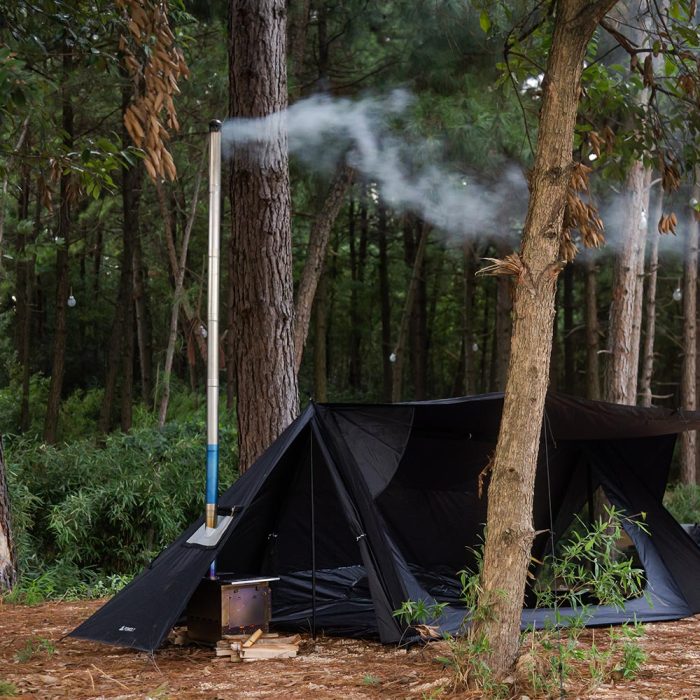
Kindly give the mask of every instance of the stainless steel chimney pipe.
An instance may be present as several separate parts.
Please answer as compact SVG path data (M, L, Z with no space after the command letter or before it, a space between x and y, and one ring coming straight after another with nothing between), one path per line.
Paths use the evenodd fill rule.
M212 120L209 124L210 155L209 162L209 224L208 247L208 297L207 332L207 452L205 524L207 528L216 528L217 522L219 449L218 427L219 375L219 295L220 273L220 222L221 200L221 137L222 121Z

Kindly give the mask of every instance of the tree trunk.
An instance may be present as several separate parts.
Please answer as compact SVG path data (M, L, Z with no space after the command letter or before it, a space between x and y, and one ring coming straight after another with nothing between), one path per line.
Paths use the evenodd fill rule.
M333 182L320 211L315 219L310 232L306 259L297 290L295 309L294 335L295 371L298 374L308 333L310 318L318 283L323 271L323 266L326 256L326 251L331 229L337 218L346 193L352 181L353 173L349 167L343 166Z
M564 385L563 389L566 393L575 394L575 345L573 316L574 306L574 276L575 268L571 265L567 265L563 273L563 340L564 362Z
M426 252L429 229L429 225L422 223L420 238L416 251L410 280L405 300L404 308L397 337L397 341L393 353L394 359L392 369L392 388L391 397L392 403L401 401L402 392L404 359L408 336L410 317L415 301Z
M10 505L2 437L0 435L0 593L11 591L16 581L16 567L15 552L10 519Z
M295 98L300 96L303 82L304 68L304 60L310 15L310 0L302 0L298 3L294 3L300 7L295 15L290 32L290 55L294 84L291 91Z
M121 375L122 398L120 416L121 429L126 432L130 429L132 412L134 304L134 242L138 237L140 199L141 195L142 173L140 164L125 164L121 169L122 181L121 186L122 208L122 251L120 267L120 278L110 339L103 396L98 424L98 428L101 433L110 432L112 425L113 404L117 395L118 379ZM122 113L126 110L132 94L130 88L125 88L122 95ZM129 139L124 128L123 137Z
M483 313L481 335L482 346L480 349L481 353L480 372L480 384L479 391L484 392L490 391L492 387L489 372L489 358L492 353L489 352L489 340L490 336L489 331L491 327L491 320L490 316L491 308L496 304L487 303L483 303ZM493 344L493 340L491 337L491 343Z
M350 325L349 382L350 387L356 391L360 390L362 386L362 326L361 291L363 287L367 254L368 226L367 200L364 182L360 187L359 216L359 244L355 244L355 225L354 208L352 200L349 210L348 230L350 246L351 270L352 288L351 286Z
M473 244L466 242L463 249L464 281L463 330L464 379L464 395L470 395L476 392L476 369L475 362L476 354L474 350L474 330L475 270L475 252Z
M593 257L588 257L584 264L585 274L585 323L586 345L586 396L590 399L597 400L601 399L600 384L599 355L599 332L597 290L597 268Z
M139 357L139 365L141 385L141 398L145 405L149 405L153 395L153 345L151 323L151 317L149 308L147 275L144 266L140 236L135 236L133 243L133 290L135 309L136 328Z
M646 215L649 198L650 171L639 161L632 165L626 180L625 215L622 248L614 262L612 302L610 307L606 388L606 398L609 402L631 405L636 403L641 317L640 291L642 284L640 278L640 261L643 266L644 244L646 236Z
M169 331L163 374L161 399L159 411L159 427L163 427L166 420L170 394L170 383L176 342L180 308L184 292L184 285L190 237L196 213L202 174L203 162L197 170L190 213L184 229L176 273L174 294L171 309ZM175 221L167 202L163 185L160 181L156 181L156 188L164 221L165 232L169 250L174 249L175 245ZM202 337L196 330L189 330L197 336Z
M235 357L238 397L239 470L244 472L294 418L298 411L298 395L294 356L292 259L290 213L290 194L286 132L282 128L270 134L265 149L241 146L234 151L231 195L234 274ZM230 113L232 117L255 118L282 111L287 107L286 44L285 28L286 6L285 0L231 0L230 67Z
M652 390L652 383L654 364L655 329L656 321L656 291L657 287L659 239L660 235L656 230L656 226L662 211L664 193L660 185L654 215L650 219L651 246L649 256L649 264L647 282L645 294L645 312L646 322L642 360L642 369L640 383L640 402L642 406L648 407L652 406L653 395Z
M572 149L583 60L588 42L598 23L615 1L560 0L556 4L553 36L544 82L535 162L529 178L531 191L520 254L521 276L515 287L511 356L499 437L493 461L491 481L488 492L488 510L479 606L483 613L475 623L475 634L484 636L488 644L488 663L498 678L512 669L517 655L525 584L533 538L532 510L536 467L549 370L557 276L562 266L559 249L566 196L572 170Z
M123 249L122 272L124 279L124 332L121 361L121 398L120 427L123 432L127 432L131 429L132 419L133 393L134 345L135 318L134 259L135 241L140 237L140 207L142 180L142 169L141 162L131 165L126 165L122 170L123 183L122 192L123 214ZM129 102L126 98L124 108Z
M60 201L56 236L59 240L56 258L57 281L56 292L54 339L52 354L52 365L43 436L47 444L56 442L60 406L63 383L67 334L67 301L70 291L69 255L71 228L71 204L74 194L72 173L64 171L61 176L59 185ZM74 130L74 117L69 80L73 65L72 51L65 43L63 47L61 92L63 145L69 151L73 148Z
M510 279L499 276L496 280L497 289L496 294L496 301L495 366L495 389L500 392L505 388L509 362L512 326L512 296ZM509 251L505 247L499 246L499 255L504 255Z
M29 406L30 354L31 343L33 287L35 255L27 252L27 236L18 226L16 250L16 277L17 301L16 305L17 331L16 342L18 363L21 370L22 390L20 400L20 416L19 427L21 432L27 431L30 423ZM29 210L31 186L31 170L28 160L23 160L21 168L21 186L18 210L18 221L25 221L29 219ZM35 221L31 241L33 243L40 229L40 214Z
M317 402L327 402L327 318L328 311L327 300L327 275L324 271L321 275L318 285L318 291L314 305L315 328L314 339L314 397Z
M411 367L413 378L413 400L425 400L427 396L428 349L429 343L428 327L427 286L426 276L427 268L426 253L424 249L422 261L418 270L414 297L409 322L409 335L411 343ZM430 310L434 311L439 287L440 273L438 272L435 288L436 292L431 298L432 306ZM415 228L418 239L419 252L422 238L422 231L426 227L419 222ZM438 260L437 268L442 260L441 256Z
M681 406L683 410L692 411L696 410L696 346L698 259L698 222L695 216L691 214L687 229L684 262L683 293L683 352L681 384ZM680 455L681 481L685 484L695 484L697 472L696 467L696 431L684 431L680 437ZM693 193L693 198L700 199L700 185L696 182ZM700 175L700 166L696 170L696 180Z
M386 210L381 200L378 205L377 229L379 258L378 265L381 326L381 341L383 388L382 399L387 402L391 402L392 392L391 331L391 321L388 258L387 225Z

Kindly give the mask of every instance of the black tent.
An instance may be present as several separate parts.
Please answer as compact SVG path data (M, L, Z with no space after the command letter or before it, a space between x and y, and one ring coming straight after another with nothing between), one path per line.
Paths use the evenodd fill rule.
M502 408L502 394L390 405L310 405L239 480L220 497L220 505L238 513L214 548L186 543L202 523L201 518L163 551L133 582L75 630L71 635L144 650L156 650L181 615L214 557L219 570L236 577L267 576L281 577L273 586L273 624L308 629L312 616L318 629L334 634L377 637L384 642L398 642L404 631L393 613L405 600L435 600L450 603L439 622L443 631L456 631L464 618L456 572L473 563L470 548L477 544L486 518L486 500L478 495L478 480L495 446ZM677 619L700 611L700 550L661 504L677 433L700 427L700 419L664 409L626 407L551 394L547 396L543 436L548 448L540 450L534 507L534 529L546 531L550 527L549 499L553 508L554 533L562 534L600 486L611 503L631 515L644 512L650 535L633 525L625 526L648 578L646 596L629 601L624 611L602 606L593 607L592 624ZM523 624L543 625L552 610L523 608ZM551 540L543 534L534 541L533 558L540 560Z

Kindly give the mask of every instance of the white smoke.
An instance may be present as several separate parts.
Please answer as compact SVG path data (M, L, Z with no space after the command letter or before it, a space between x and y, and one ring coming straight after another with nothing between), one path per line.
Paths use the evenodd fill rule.
M417 140L409 134L410 127L396 128L413 99L406 91L397 90L384 97L369 97L357 101L318 95L297 102L284 112L260 119L237 119L227 121L223 127L224 154L229 155L236 146L247 146L262 157L271 155L265 145L271 137L286 133L290 152L309 167L323 171L333 170L343 159L367 180L376 184L383 201L396 212L413 212L442 231L461 237L484 235L506 238L522 226L527 203L527 187L522 172L511 166L491 185L479 178L451 170L439 162L439 154L445 150L443 144Z

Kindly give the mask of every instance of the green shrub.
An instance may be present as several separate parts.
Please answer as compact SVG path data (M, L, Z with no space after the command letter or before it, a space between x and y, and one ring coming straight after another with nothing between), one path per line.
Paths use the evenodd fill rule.
M5 445L12 515L21 577L17 598L30 602L59 597L97 597L109 594L129 576L138 571L203 511L206 431L204 416L201 409L187 420L169 423L161 430L152 425L135 428L128 434L117 433L106 436L101 447L85 439L61 446L49 446L27 437L11 437ZM224 413L221 434L221 486L228 487L235 478L233 417Z
M664 504L678 522L683 523L700 523L700 486L693 484L677 484L667 489L664 499Z

